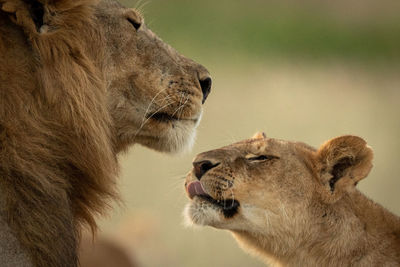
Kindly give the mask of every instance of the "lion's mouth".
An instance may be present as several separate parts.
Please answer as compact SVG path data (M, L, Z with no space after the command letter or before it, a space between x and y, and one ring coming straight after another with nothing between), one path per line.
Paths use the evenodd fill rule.
M152 114L147 117L161 122L167 122L180 120L175 116L169 115L169 114L164 112L160 112L158 113Z
M148 115L147 118L148 119L152 119L157 121L166 123L170 122L181 121L192 121L196 123L199 119L200 118L186 118L178 117L174 115L171 115L165 112L156 112L158 113Z
M220 199L215 199L208 194L207 194L199 180L190 183L186 186L186 190L188 195L190 199L194 199L195 197L199 199L207 202L220 209L223 213L226 218L232 218L236 213L237 215L240 204L238 200L233 199L226 199L218 200Z

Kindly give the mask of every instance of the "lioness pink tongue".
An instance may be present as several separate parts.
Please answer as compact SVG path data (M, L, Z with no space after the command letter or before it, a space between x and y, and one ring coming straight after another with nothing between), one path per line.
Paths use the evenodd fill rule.
M207 195L207 194L204 189L202 185L199 181L195 181L190 183L189 183L187 187L187 191L190 199L191 199L195 196L200 195Z

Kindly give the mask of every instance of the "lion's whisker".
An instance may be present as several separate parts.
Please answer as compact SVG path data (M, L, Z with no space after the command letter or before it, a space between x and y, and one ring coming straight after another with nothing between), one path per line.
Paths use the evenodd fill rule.
M150 105L149 104L148 108L144 114L143 117L141 124L142 127L144 121L146 120L147 116L149 113L149 109ZM169 95L168 95L164 97L161 101L160 105L163 105L165 100L170 100L171 96ZM162 107L156 111L156 113L161 109L165 107L164 105L163 107ZM172 104L173 101L171 101L167 103L169 104ZM153 113L150 117L154 115Z
M180 98L179 102L178 107L171 116L174 116L176 113L180 108L182 104L182 101L185 96L185 93L180 93Z
M169 88L164 88L164 89L159 91L152 99L147 107L145 112L144 113L143 119L142 123L145 120L146 116L149 111L151 106L155 100L157 96L161 94L163 92ZM169 96L168 94L167 96Z
M173 116L184 107L184 104L183 104L179 106L174 112L171 116ZM180 117L178 114L177 118L180 119Z
M174 102L169 102L169 103L161 107L154 112L143 122L142 123L141 125L134 135L133 140L135 140L138 134L142 129L147 122L158 112L164 108L172 104Z
M143 15L144 15L144 9L150 2L151 1L143 0L138 0L135 4L133 8Z
M185 107L187 102L188 102L189 98L189 94L188 96L187 94L185 102L181 105L180 110L180 115L178 115L178 119L179 119L181 118L183 114L184 108Z

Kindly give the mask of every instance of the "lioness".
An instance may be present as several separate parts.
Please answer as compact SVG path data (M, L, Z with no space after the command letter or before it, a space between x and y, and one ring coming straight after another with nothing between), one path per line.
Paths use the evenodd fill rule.
M372 166L373 152L362 138L354 136L343 136L332 139L315 149L303 143L266 138L264 134L258 133L251 139L242 141L222 148L199 154L194 160L192 172L187 176L185 187L191 201L184 211L189 220L195 224L230 230L239 243L244 249L260 256L268 263L278 266L400 266L400 218L370 200L356 189L357 182L367 176Z
M140 144L160 151L173 152L181 151L190 147L202 114L202 106L211 89L211 79L207 70L202 66L183 56L159 39L145 24L143 18L138 11L123 6L114 0L0 0L0 266L74 266L78 265L77 250L81 226L85 224L96 230L95 215L103 213L113 199L118 198L115 187L118 171L117 154L133 144Z

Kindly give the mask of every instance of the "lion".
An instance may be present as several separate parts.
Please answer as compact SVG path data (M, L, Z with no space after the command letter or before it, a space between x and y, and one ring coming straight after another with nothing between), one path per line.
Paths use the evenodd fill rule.
M78 266L77 250L81 228L88 224L94 232L96 228L95 216L104 214L112 200L119 199L115 184L118 173L117 155L133 144L140 144L159 151L174 153L191 147L202 113L202 105L210 92L212 79L206 68L180 54L156 36L146 25L142 16L137 10L126 8L114 0L0 0L0 261L2 266Z
M368 175L372 166L373 151L362 138L350 135L334 138L326 142L317 149L300 142L292 142L270 138L262 133L257 133L254 137L222 148L202 153L195 158L193 164L194 168L187 176L185 186L187 194L191 200L185 209L185 214L190 223L209 226L230 231L243 249L262 258L265 262L274 266L400 266L400 218L366 197L356 187L357 183Z

